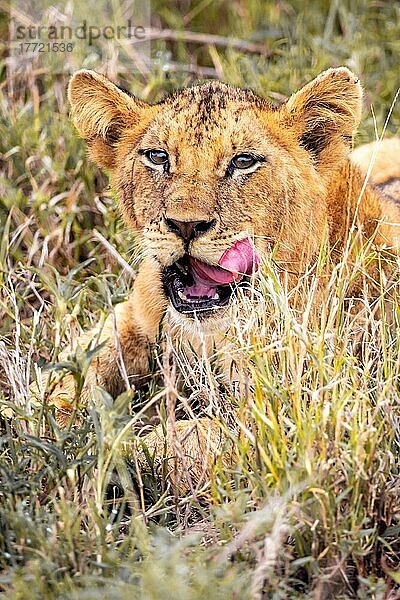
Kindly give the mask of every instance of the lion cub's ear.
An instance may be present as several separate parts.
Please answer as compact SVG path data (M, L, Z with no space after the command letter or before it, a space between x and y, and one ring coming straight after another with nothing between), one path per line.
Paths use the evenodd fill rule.
M68 97L72 107L73 121L79 133L88 143L92 159L96 161L99 166L112 169L115 165L115 148L124 130L139 123L150 106L132 97L118 87L105 77L93 71L87 70L80 70L73 75L68 88Z
M362 105L362 88L356 76L348 69L344 67L330 69L324 72L289 98L286 104L282 107L281 112L285 122L296 130L300 144L307 150L320 162L325 158L331 162L342 158L347 154L352 141L352 137L356 130L360 121Z

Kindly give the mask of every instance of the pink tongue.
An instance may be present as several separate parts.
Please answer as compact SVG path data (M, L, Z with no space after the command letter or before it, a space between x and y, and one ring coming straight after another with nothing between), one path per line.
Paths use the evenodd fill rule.
M194 278L195 284L186 291L193 296L204 296L208 297L213 295L218 285L225 285L240 281L244 274L250 275L259 268L260 261L259 257L249 239L239 240L230 248L225 251L221 258L217 267L209 265L191 257L190 264Z

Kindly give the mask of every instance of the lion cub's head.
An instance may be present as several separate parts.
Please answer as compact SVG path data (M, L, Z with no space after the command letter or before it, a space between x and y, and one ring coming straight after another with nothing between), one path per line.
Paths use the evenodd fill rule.
M109 170L126 220L140 235L144 250L158 265L165 292L175 310L188 316L210 316L228 304L237 285L243 285L258 267L259 255L275 247L277 260L291 272L299 272L304 263L315 258L323 238L327 217L326 193L330 181L336 177L347 156L352 136L360 120L362 91L359 82L347 68L327 70L276 109L249 90L234 88L218 82L212 82L180 91L158 104L149 105L127 94L103 76L91 71L78 71L70 82L69 95L76 127L89 146L92 158L102 167Z

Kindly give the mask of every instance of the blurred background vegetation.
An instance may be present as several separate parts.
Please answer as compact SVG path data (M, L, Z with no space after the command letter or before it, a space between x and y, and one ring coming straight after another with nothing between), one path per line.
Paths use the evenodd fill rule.
M332 448L321 457L310 455L309 448L323 431L332 434L322 405L309 412L309 390L303 391L301 415L290 404L290 394L279 381L286 367L279 362L274 376L286 425L273 443L259 412L256 420L266 444L275 443L273 458L245 458L249 442L238 444L240 459L236 472L224 473L220 466L204 502L188 497L176 498L155 481L151 506L140 507L130 479L132 467L105 458L109 441L125 422L116 409L91 414L79 430L59 432L49 407L40 411L29 405L29 381L38 375L34 366L57 360L60 348L94 323L128 293L133 275L123 261L136 268L135 241L121 222L115 200L105 177L87 158L85 147L70 125L65 87L72 70L84 67L101 71L137 96L149 102L158 101L173 90L203 79L215 78L249 88L277 103L328 67L346 65L360 77L365 90L365 111L357 142L371 141L380 135L399 85L400 29L400 3L382 0L317 0L309 4L301 0L151 0L151 60L125 43L108 42L80 48L55 70L39 55L22 69L11 55L8 33L10 3L0 2L0 373L0 398L3 406L0 445L0 597L26 600L48 598L194 598L285 598L332 597L389 598L389 590L398 579L399 491L397 484L398 418L395 408L398 396L397 338L392 340L376 385L371 383L367 366L360 372L367 388L357 395L356 369L351 354L325 375L348 382L348 395L341 386L326 399L336 431ZM263 352L253 356L263 388L274 389ZM385 415L376 412L374 391L390 387ZM387 135L399 132L400 111L397 103L387 124ZM374 356L377 361L391 334L385 330ZM73 17L73 2L64 6L65 23ZM295 431L310 418L310 430L297 437ZM123 490L111 485L116 466ZM297 491L289 493L289 481L299 481ZM88 20L96 18L96 9L88 5ZM124 3L114 2L108 9L119 11ZM76 358L78 371L86 357ZM275 556L274 568L269 566L268 556ZM10 4L23 12L23 2ZM157 393L154 387L142 401Z

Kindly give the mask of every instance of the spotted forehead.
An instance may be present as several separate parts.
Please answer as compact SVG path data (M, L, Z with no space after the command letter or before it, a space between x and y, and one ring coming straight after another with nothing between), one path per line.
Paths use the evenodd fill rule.
M246 143L250 140L252 132L249 126L256 110L273 110L266 100L259 97L249 90L228 86L219 82L211 82L200 86L195 86L174 94L160 105L160 112L152 128L152 132L157 132L161 142L168 144L175 144L183 141L198 147L216 143L230 142L234 139L238 142Z
M165 104L169 104L175 108L192 106L202 112L203 117L209 117L212 112L216 110L221 110L227 107L231 103L237 103L252 104L261 107L269 106L266 100L258 96L252 91L248 89L238 88L219 82L212 81L201 85L186 88L180 91L176 92L164 101Z

